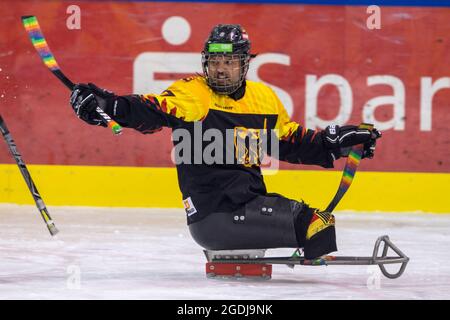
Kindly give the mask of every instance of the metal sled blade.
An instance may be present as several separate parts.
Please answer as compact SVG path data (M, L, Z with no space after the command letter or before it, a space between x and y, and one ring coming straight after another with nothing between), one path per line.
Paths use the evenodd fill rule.
M302 257L260 257L254 258L254 255L245 255L244 257L238 254L216 254L220 252L215 252L215 254L209 254L206 250L205 253L209 262L220 263L247 264L269 264L300 265L309 266L332 265L378 265L383 275L391 279L399 278L403 273L409 260L407 256L390 241L389 237L385 235L378 238L375 244L372 257L341 256L325 256L315 259L309 260ZM384 266L387 264L401 264L399 271L396 273L389 273ZM394 257L388 257L387 254L390 247L398 256ZM378 255L380 250L381 244L384 244L381 256Z
M266 249L255 249L251 250L203 250L204 253L209 263L210 262L222 259L228 260L232 259L237 260L259 259L264 257Z
M270 264L262 263L233 263L233 261L244 260L242 261L255 260L263 258L266 250L264 249L259 249L257 250L220 250L218 251L204 250L204 253L208 261L206 265L206 276L209 278L247 278L267 280L271 278L272 272L272 267ZM217 259L219 261L223 259L227 261L227 263L216 262Z

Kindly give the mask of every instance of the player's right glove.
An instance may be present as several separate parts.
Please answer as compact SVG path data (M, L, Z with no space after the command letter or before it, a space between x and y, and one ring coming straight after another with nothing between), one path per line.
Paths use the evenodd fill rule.
M77 116L82 120L91 125L98 125L107 127L107 125L96 110L97 106L106 111L107 107L113 104L117 97L115 94L109 91L98 87L95 84L90 83L86 84L76 84L71 94L70 103Z
M361 158L373 158L376 144L376 140L382 136L380 132L375 128L369 129L365 129L352 125L341 126L336 125L332 125L325 128L323 138L324 136L324 143L330 151L334 159L338 159L341 157L347 157L353 145L364 144L364 150Z

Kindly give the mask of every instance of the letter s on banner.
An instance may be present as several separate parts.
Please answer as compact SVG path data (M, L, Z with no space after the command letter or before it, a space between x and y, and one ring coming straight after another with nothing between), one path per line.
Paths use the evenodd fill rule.
M332 124L343 125L349 120L352 113L352 109L353 99L351 86L345 78L336 74L328 74L317 79L317 76L313 75L306 75L305 119L306 127L310 129L318 128L323 129ZM321 88L330 84L335 85L339 93L340 97L339 112L335 119L328 120L324 120L318 117L317 112L318 96Z

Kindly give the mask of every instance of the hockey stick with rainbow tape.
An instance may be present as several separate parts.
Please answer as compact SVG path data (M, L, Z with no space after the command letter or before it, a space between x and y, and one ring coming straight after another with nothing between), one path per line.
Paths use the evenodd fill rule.
M335 195L325 210L325 211L330 213L333 211L349 188L352 183L363 154L364 152L364 144L359 144L352 147L347 158L346 163L343 170L343 174L337 191ZM357 127L360 129L366 129L370 131L374 128L373 124L362 123ZM300 250L298 249L294 251L291 257L300 257ZM293 267L293 265L289 265L287 266Z
M353 180L358 166L361 160L364 150L364 144L358 144L360 145L353 146L349 154L344 168L343 173L338 190L334 197L331 201L327 207L325 211L331 213L335 208L349 188ZM374 126L371 124L361 123L358 128L372 130Z
M49 231L52 236L56 235L59 232L51 218L43 201L35 185L27 168L18 151L15 143L3 119L0 114L0 130L7 144L9 149L15 160L26 183L32 195L38 209L43 219L46 224Z
M37 20L36 16L23 16L22 21L23 25L26 30L33 45L44 63L55 76L62 82L71 90L75 87L74 83L65 76L60 69L43 35ZM119 124L110 118L101 108L97 106L96 111L101 117L105 123L110 127L115 135L121 134L122 128Z

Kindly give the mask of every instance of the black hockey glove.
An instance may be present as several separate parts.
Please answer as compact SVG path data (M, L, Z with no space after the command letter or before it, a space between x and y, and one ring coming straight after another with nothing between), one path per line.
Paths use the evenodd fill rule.
M117 96L113 93L107 90L97 87L95 84L90 83L86 84L76 84L71 94L70 103L77 116L82 120L91 125L99 125L107 128L107 125L96 111L97 106L106 111L107 107L113 104Z
M381 137L381 133L376 129L366 129L358 128L358 126L348 125L341 127L337 125L330 125L324 131L324 142L330 151L334 159L338 159L341 157L347 157L353 145L364 144L364 150L361 158L373 158L377 139Z

